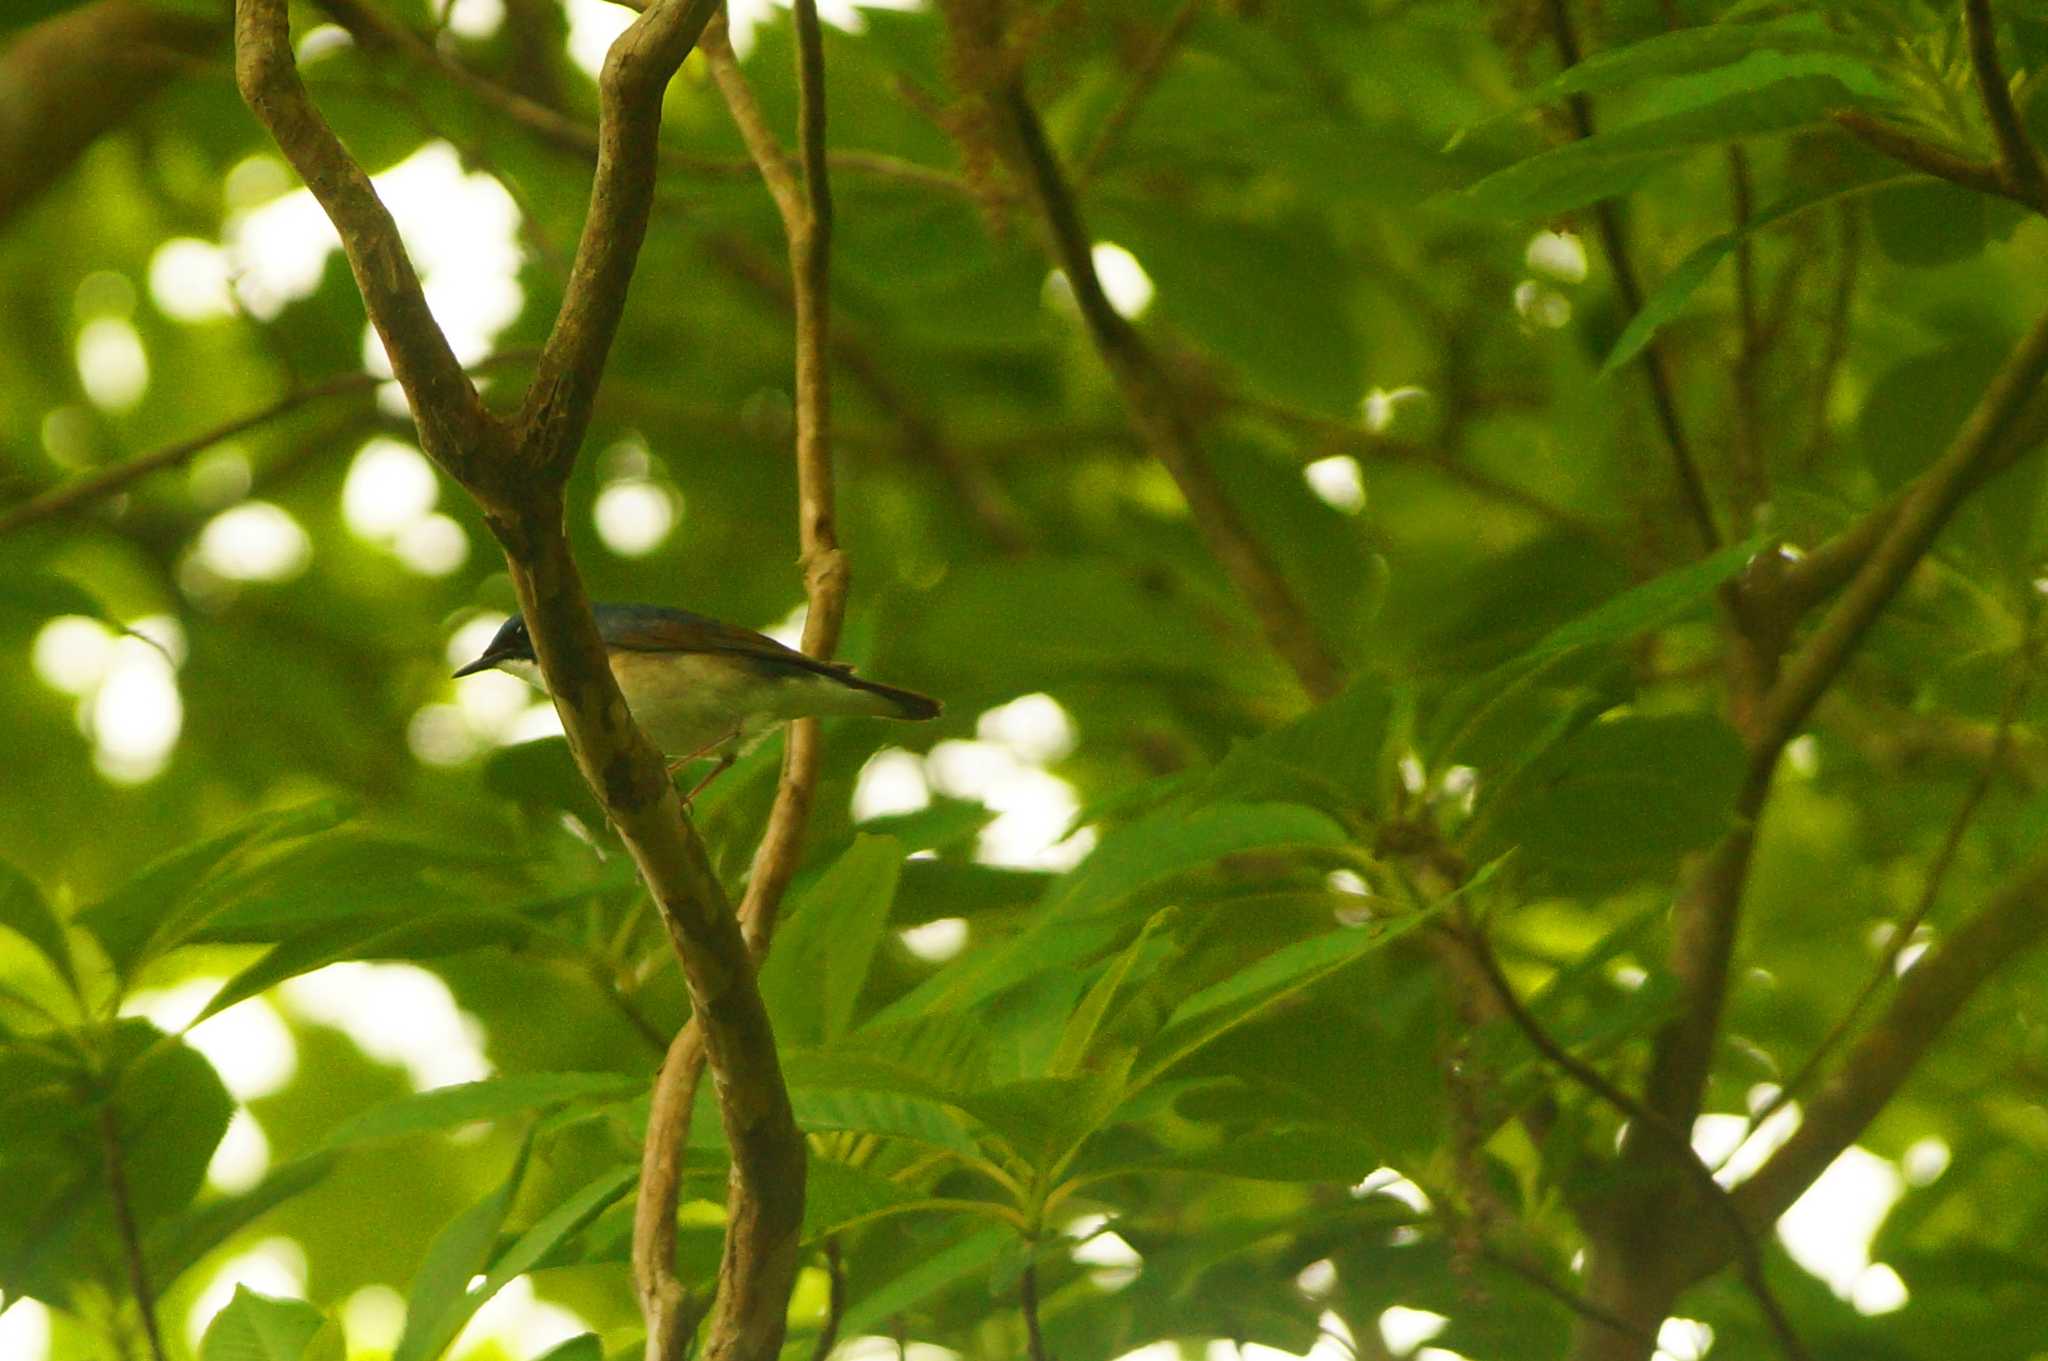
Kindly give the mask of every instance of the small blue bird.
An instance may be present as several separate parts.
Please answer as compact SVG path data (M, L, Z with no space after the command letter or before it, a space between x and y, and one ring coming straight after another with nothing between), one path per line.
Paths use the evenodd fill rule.
M924 695L857 677L847 665L816 660L759 633L679 609L647 605L597 604L592 609L615 679L638 725L671 760L671 772L693 760L716 755L717 764L690 792L690 799L777 726L796 718L863 715L922 722L939 716L940 704ZM500 628L482 654L453 674L456 678L496 668L545 688L525 622L516 614Z

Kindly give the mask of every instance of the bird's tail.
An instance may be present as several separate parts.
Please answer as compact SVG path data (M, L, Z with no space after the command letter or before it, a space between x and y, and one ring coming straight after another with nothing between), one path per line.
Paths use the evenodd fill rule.
M938 701L919 693L868 680L849 673L841 673L837 677L840 683L878 701L872 707L864 710L877 716L913 721L931 720L941 715L941 706Z

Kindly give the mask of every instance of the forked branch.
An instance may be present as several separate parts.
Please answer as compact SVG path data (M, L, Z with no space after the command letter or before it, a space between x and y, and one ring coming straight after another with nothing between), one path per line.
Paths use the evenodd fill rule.
M619 320L651 208L663 92L715 10L715 0L657 0L614 41L601 75L598 159L588 215L562 303L517 420L508 423L486 411L429 312L395 226L363 173L313 107L294 65L284 0L238 0L237 75L244 96L335 224L369 312L412 407L426 453L475 496L506 553L512 581L573 754L646 883L678 954L710 1066L716 1074L732 1169L720 1290L700 1354L721 1361L764 1361L777 1355L797 1264L805 1159L745 939L661 762L620 698L564 533L563 497Z

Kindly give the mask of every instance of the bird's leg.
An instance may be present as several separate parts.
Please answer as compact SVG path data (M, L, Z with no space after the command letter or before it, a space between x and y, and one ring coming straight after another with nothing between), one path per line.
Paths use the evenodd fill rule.
M683 798L684 807L690 806L698 795L716 778L727 770L735 763L736 755L734 751L728 750L711 769Z
M740 729L736 726L731 732L699 749L695 752L670 765L671 774L682 765L709 754L721 746L727 747L712 768L683 798L682 803L686 808L692 805L695 799L709 784L733 765L737 757L740 734Z
M718 737L683 756L670 760L667 764L667 772L672 777L685 766L699 759L709 755L720 747L735 742L739 735L738 728Z

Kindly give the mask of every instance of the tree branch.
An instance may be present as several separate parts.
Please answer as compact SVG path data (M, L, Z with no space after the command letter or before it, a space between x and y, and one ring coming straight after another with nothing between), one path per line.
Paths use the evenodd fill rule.
M299 76L292 53L285 0L237 0L235 77L242 95L335 226L372 323L412 408L425 451L466 485L483 484L510 450L507 431L486 409L429 310L419 280L394 223L365 174L314 107Z
M1797 1070L1769 1101L1749 1115L1743 1140L1772 1115L1799 1096L1815 1073L1829 1060L1881 988L1898 973L1898 963L1915 934L1932 911L1968 829L1995 782L2008 766L2013 744L2013 726L2032 677L2035 631L2039 610L2037 596L2030 603L2017 674L2009 686L1994 731L1990 747L1950 821L1943 838L1923 878L1921 890L1908 914L1894 927L1875 967L1839 1018Z
M217 22L134 0L101 0L69 9L21 31L0 53L0 90L6 90L7 108L0 120L0 225L6 224L69 170L94 140L117 128L193 60L216 51L223 31Z
M2035 861L1978 912L1920 958L1905 975L1890 1006L1851 1051L1841 1067L1806 1106L1800 1127L1755 1174L1731 1193L1749 1224L1762 1228L1773 1224L1826 1168L1855 1141L1890 1100L1949 1023L1984 982L2048 935L2048 857Z
M1192 416L1145 339L1110 305L1094 266L1091 241L1070 190L1017 74L987 94L991 110L1005 126L1007 147L1044 228L1049 252L1068 280L1088 334L1122 396L1131 423L1148 448L1175 479L1206 546L1256 616L1270 644L1313 698L1328 698L1342 685L1342 671L1264 546L1251 533L1228 498L1201 448ZM957 40L974 43L975 37L955 32Z
M801 1227L805 1156L743 935L658 755L634 723L612 674L564 533L562 498L620 316L651 208L662 94L715 8L714 0L657 0L612 44L600 81L600 145L590 207L562 305L518 421L510 428L485 412L429 314L393 224L365 177L313 108L293 64L284 0L239 0L236 69L244 94L335 223L371 314L415 412L425 450L476 497L505 551L514 588L573 755L649 889L679 958L717 1090L732 1166L720 1287L702 1353L710 1361L767 1361L780 1349Z
M522 461L545 470L556 483L565 482L587 423L608 350L624 310L630 279L651 213L663 91L717 10L718 0L657 0L619 36L608 52L599 76L600 108L597 161L588 214L560 311L548 336L520 417Z
M1019 1295L1020 1309L1026 1328L1028 1361L1049 1361L1039 1321L1039 1294L1035 1262L1026 1262L1019 1280Z
M367 373L343 374L293 390L263 407L202 432L67 481L0 512L0 536L45 519L70 514L91 503L123 491L136 482L163 470L181 466L208 448L294 412L301 407L331 397L369 394L388 381ZM536 352L523 349L493 355L468 368L473 376L507 365L530 362Z
M1870 520L1850 533L1874 541L1838 601L1809 640L1790 661L1762 709L1757 750L1775 757L1834 679L1864 633L1929 548L1964 496L2004 465L2008 437L2048 370L2048 314L2044 314L2026 333L1987 388L1940 459L1911 485L1890 515Z
M1651 1134L1693 1183L1695 1190L1727 1224L1743 1278L1785 1356L1803 1361L1806 1351L1764 1275L1761 1251L1752 1229L1681 1131L1554 1040L1512 989L1485 939L1475 931L1468 933L1469 950L1501 1008L1540 1055L1629 1120L1633 1126Z
M838 546L830 426L830 247L833 216L826 156L823 51L815 0L795 0L793 13L797 36L801 178L789 162L760 113L718 21L705 34L704 55L781 214L788 244L795 313L795 454L798 475L800 539L808 607L802 644L807 654L823 659L833 655L841 631L849 582L846 560ZM695 1018L678 1032L657 1080L643 1155L643 1179L635 1220L634 1270L648 1324L647 1361L674 1361L687 1354L684 1290L672 1271L681 1161L706 1051ZM765 957L783 896L798 867L823 753L818 721L806 718L790 726L777 796L755 857L739 920L747 951L755 966Z

